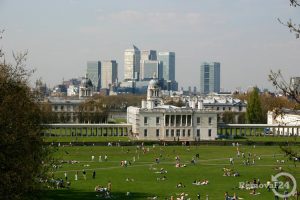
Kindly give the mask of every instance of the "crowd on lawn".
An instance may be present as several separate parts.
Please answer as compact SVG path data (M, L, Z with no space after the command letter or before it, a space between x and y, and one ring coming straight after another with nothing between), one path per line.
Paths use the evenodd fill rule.
M240 144L236 143L232 143L232 145L236 150L236 158L232 157L229 157L229 165L232 167L223 167L223 176L231 176L236 177L240 176L240 173L234 169L235 163L235 158L237 161L237 163L242 162L246 166L250 165L254 165L261 160L261 156L256 155L251 152L244 152L240 151ZM154 158L154 163L148 168L156 173L161 175L155 179L158 181L167 181L168 179L165 175L169 172L163 168L158 169L154 167L155 165L159 166L163 157L163 153L161 148L161 152L159 156ZM259 179L254 178L252 181L246 181L244 186L240 186L236 189L243 190L249 190L251 195L259 195L260 193L258 190L261 183ZM120 166L126 167L136 162L136 158L139 159L139 152L146 154L150 152L150 148L146 147L142 145L136 147L136 155L132 157L132 162L127 160L120 160ZM95 192L97 193L97 197L106 198L111 198L111 183L109 182L107 187L100 185L95 186ZM71 183L69 181L67 172L64 172L65 180L61 179L53 180L53 184L54 184L56 188L69 188ZM172 150L175 155L175 168L188 167L190 164L182 162L180 156L175 154L175 151L176 150ZM186 200L191 199L187 193L179 193L168 198L171 200ZM210 183L208 179L195 179L191 184L196 186L200 186L207 185ZM229 196L228 192L225 192L224 197L225 200L234 200L243 199L235 193ZM275 167L275 170L279 171L283 171L283 169L280 165L285 163L285 160L276 159L274 153L274 159L279 166ZM200 161L199 159L200 157L198 152L192 158L190 162L191 166ZM99 155L98 160L100 162L108 160L108 155ZM187 186L180 181L176 184L176 188L180 188L191 187ZM62 162L60 163L76 164L81 162L75 160L71 160ZM82 176L84 180L87 180L87 173L84 168L82 171ZM271 192L271 183L269 180L266 185L267 185L267 190ZM74 178L75 182L79 180L79 174L77 170ZM90 176L95 179L96 175L96 171L94 169ZM125 182L134 182L134 178L126 178ZM95 156L93 154L90 161L95 162ZM199 200L202 198L199 192L196 197ZM209 196L205 194L203 199L208 200ZM62 166L61 165L52 166L56 169ZM125 196L130 196L132 192L127 192ZM159 199L155 196L154 197L150 197L147 199ZM131 151L127 149L127 154ZM253 150L257 147L253 146ZM189 147L187 150L190 151ZM152 147L155 148L155 145ZM275 195L275 199L277 198Z

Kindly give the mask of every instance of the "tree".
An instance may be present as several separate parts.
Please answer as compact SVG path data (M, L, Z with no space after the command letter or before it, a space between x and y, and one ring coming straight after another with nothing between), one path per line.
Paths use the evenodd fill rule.
M295 33L297 39L298 37L299 39L300 33L300 24L296 25L298 24L293 23L291 19L290 19L286 22L284 22L280 19L278 17L278 21L285 26L287 26L289 29L291 33ZM300 1L298 0L288 0L290 1L290 5L291 7L295 7L300 6Z
M247 122L251 124L260 123L262 123L263 119L262 110L261 104L258 92L258 87L257 89L256 86L250 94L247 106L247 110L246 114Z
M0 194L0 199L25 199L34 194L36 190L40 188L41 184L40 182L46 178L47 170L46 160L48 159L49 153L48 149L43 146L43 142L40 134L42 129L41 125L42 119L42 113L38 105L34 99L34 95L28 86L28 78L31 72L25 69L24 61L26 60L27 53L13 54L16 64L14 65L10 64L5 61L5 56L2 50L0 52L0 138Z

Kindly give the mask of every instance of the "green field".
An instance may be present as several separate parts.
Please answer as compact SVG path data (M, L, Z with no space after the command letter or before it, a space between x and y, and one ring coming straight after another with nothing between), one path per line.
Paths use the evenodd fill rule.
M149 199L153 197L158 197L158 199L170 199L171 196L178 197L179 194L184 193L188 194L187 198L193 199L197 199L197 193L201 193L201 200L207 195L213 200L224 199L224 193L227 191L231 196L235 192L239 197L250 200L254 199L265 200L274 199L273 193L269 192L265 189L258 189L259 195L252 195L249 190L243 190L239 189L239 182L251 181L255 178L260 179L261 183L266 183L274 175L279 172L274 168L281 166L285 172L287 171L294 175L299 185L300 183L300 163L295 167L293 162L289 161L283 156L279 147L275 146L240 146L239 150L247 155L249 151L253 158L256 153L255 164L247 165L243 165L243 159L236 156L237 147L227 146L193 146L189 147L185 146L145 146L146 152L133 146L127 147L112 147L85 146L81 147L60 147L54 156L59 160L63 161L75 160L79 162L75 164L61 163L61 167L57 169L54 174L54 178L64 178L64 172L67 172L68 178L71 182L71 189L53 189L44 193L44 199L100 199L94 189L96 185L101 185L106 187L110 180L112 186L111 199ZM227 176L223 176L223 167L229 168L240 173L240 177ZM197 186L192 184L194 180L204 180L205 178L209 181L208 185ZM186 164L186 167L175 168L175 156L180 156L180 164ZM197 160L195 165L190 162L193 156L199 152L200 158ZM119 166L122 160L130 161L132 164L125 167ZM87 173L87 180L84 180L82 173L83 168ZM160 174L157 172L162 168L168 172L165 174ZM182 188L177 188L176 185L181 182L186 186ZM230 166L229 157L234 157L234 164ZM160 163L156 165L155 160L156 157L160 157ZM79 180L75 181L74 177L77 170ZM92 179L92 172L96 170L96 178ZM161 178L165 175L168 180L157 180L157 178ZM285 163L277 163L277 160L285 160ZM108 155L108 160L104 161L104 155ZM95 160L90 160L94 154ZM103 160L99 162L100 154ZM294 147L299 151L300 147ZM260 161L257 156L261 157ZM129 181L125 181L128 177ZM250 161L252 164L252 157Z
M43 137L44 141L47 142L116 142L120 141L124 142L133 141L127 136L76 136L57 136L53 137ZM246 136L246 137L235 139L219 139L216 141L228 141L237 142L241 141L258 142L300 142L300 141L299 137L285 136Z

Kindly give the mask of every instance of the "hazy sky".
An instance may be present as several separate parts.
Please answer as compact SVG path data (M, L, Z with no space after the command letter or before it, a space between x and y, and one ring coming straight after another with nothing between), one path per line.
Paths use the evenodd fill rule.
M300 23L300 8L290 8L288 0L127 0L0 0L0 28L6 30L0 45L8 55L15 51L29 50L29 54L27 63L32 68L38 69L32 79L40 77L51 86L63 79L84 76L86 67L86 60L99 60L116 59L119 65L119 79L123 80L123 70L124 50L134 44L141 49L154 49L160 51L174 51L176 55L176 77L180 87L195 86L199 87L199 65L205 61L217 61L221 63L221 88L228 90L234 89L239 87L244 88L253 85L260 87L272 88L267 77L271 69L281 69L287 77L292 76L300 76L300 41L276 20L279 16L283 21L291 18Z

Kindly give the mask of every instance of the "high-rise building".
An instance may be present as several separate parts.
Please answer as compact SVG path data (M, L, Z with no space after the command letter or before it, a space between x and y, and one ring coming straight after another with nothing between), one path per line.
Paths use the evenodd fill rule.
M200 66L200 92L204 94L209 94L207 93L214 92L219 93L220 91L220 63L218 62L213 62L209 63L205 62Z
M175 81L175 53L173 52L159 52L158 56L158 60L163 62L163 74L162 78L167 81Z
M86 74L88 79L90 79L94 88L94 91L99 91L101 87L101 62L99 61L88 61L87 64L87 72Z
M141 60L141 72L140 70L141 75L140 76L141 80L152 80L154 75L160 80L162 79L162 73L163 75L162 68L162 62L160 62L156 60Z
M124 53L124 79L127 80L137 80L139 79L140 67L140 63L141 53L139 49L135 46L133 44L133 49L126 49Z
M104 88L109 89L111 85L117 81L118 71L118 65L116 61L114 60L110 60L106 61L102 61L101 72L101 88Z
M142 50L141 53L141 59L140 57L141 62L144 60L157 60L157 54L156 50Z

